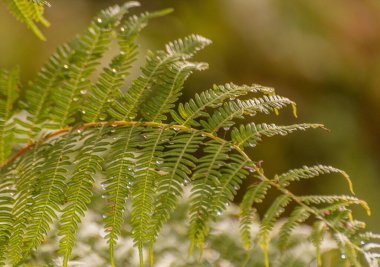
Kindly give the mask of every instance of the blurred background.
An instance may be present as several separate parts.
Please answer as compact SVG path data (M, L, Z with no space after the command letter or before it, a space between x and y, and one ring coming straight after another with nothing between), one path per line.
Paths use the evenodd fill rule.
M160 48L169 41L195 32L211 39L215 42L198 56L196 60L209 62L210 70L194 74L186 85L185 98L214 84L233 82L239 84L257 83L275 87L278 94L289 97L298 103L298 119L293 118L290 111L285 111L277 117L267 117L266 121L281 124L304 122L324 123L332 132L316 130L294 134L286 137L277 137L264 140L263 144L252 152L255 159L261 159L268 175L283 172L291 168L315 164L330 164L347 171L352 178L358 196L367 200L374 214L368 219L363 211L357 210L357 216L368 222L369 229L380 232L380 126L380 2L376 0L337 0L333 1L295 0L291 1L273 0L163 0L147 1L135 12L173 7L175 12L165 17L152 21L140 40L142 50ZM125 1L107 0L51 0L52 7L46 9L46 16L53 26L44 31L48 41L43 43L10 16L0 2L0 67L21 66L24 84L33 77L55 48L84 30L91 18L103 7ZM342 178L327 176L305 183L300 183L294 190L297 194L324 193L350 193Z

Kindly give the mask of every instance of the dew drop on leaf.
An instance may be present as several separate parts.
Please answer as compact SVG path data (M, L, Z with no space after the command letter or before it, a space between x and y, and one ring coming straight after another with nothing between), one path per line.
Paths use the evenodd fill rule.
M97 22L100 23L102 23L103 22L101 18L97 18Z
M83 95L84 95L88 92L86 91L88 90L84 89L79 92Z

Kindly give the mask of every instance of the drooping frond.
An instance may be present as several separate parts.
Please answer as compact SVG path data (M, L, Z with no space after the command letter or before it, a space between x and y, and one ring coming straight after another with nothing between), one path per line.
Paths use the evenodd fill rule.
M269 209L266 211L264 216L260 225L260 229L258 235L259 243L263 251L264 255L264 260L265 266L269 266L268 246L269 240L269 235L278 217L285 211L285 207L291 202L291 198L286 195L281 195L275 199Z
M28 28L32 30L35 35L42 40L46 40L44 36L40 30L38 25L39 23L43 26L47 27L51 24L43 17L44 5L48 4L46 1L34 0L3 0L8 7L9 11L21 22L25 24Z
M262 202L265 197L267 192L270 187L270 184L264 181L263 181L258 184L253 184L249 186L240 205L240 232L241 238L243 242L244 247L248 250L251 246L251 231L250 227L251 227L253 221L254 211L252 207L253 204Z
M143 248L144 244L151 240L149 239L150 231L149 226L154 210L154 197L156 190L156 185L155 181L160 174L155 170L162 164L163 143L167 142L171 133L162 128L157 129L147 129L142 133L144 139L140 146L135 164L131 190L132 192L132 217L131 221L132 229L132 236L137 247L138 247L140 256L140 264L143 265Z
M350 190L352 194L353 192L353 186L351 181L348 175L343 171L334 167L330 166L320 165L310 167L306 166L302 167L304 168L290 170L289 172L276 176L275 178L282 186L286 186L290 184L291 182L298 181L302 179L308 179L313 178L320 175L332 173L337 173L342 175L346 180Z
M60 207L63 203L64 192L66 188L66 178L67 168L71 163L67 154L71 152L74 146L72 137L69 133L64 139L59 139L48 147L41 146L39 151L34 152L38 154L42 153L45 154L45 159L46 163L42 163L38 168L38 176L33 184L33 190L38 191L31 194L33 195L38 194L38 197L32 196L32 207L30 211L30 222L24 236L23 241L25 244L26 249L23 249L26 254L40 245L50 229L50 224L59 217L56 215L61 211Z
M15 124L12 118L15 112L14 104L19 95L18 83L19 83L19 68L15 68L9 71L0 68L0 163L6 160L10 154L12 150L12 143L14 140L14 130Z
M282 226L279 231L280 236L279 238L278 245L281 250L285 250L292 232L298 225L302 223L307 219L309 218L310 214L304 207L298 206L293 211L289 216L289 218L286 218L286 221Z
M192 182L190 210L190 224L189 235L191 242L190 251L190 255L195 245L201 249L208 231L208 225L207 223L210 215L209 212L212 204L211 200L215 190L220 184L222 174L219 170L225 163L228 157L228 153L231 149L227 143L221 143L213 141L209 141L204 149L205 155L199 159L196 167L192 176Z
M194 133L178 133L171 138L166 152L162 154L163 161L160 168L160 170L165 174L158 176L157 189L157 194L154 211L152 217L152 221L150 241L150 247L152 248L153 244L156 240L158 234L165 222L169 219L170 215L176 207L178 199L183 195L183 187L187 185L191 182L189 177L198 160L193 154L199 149L199 146L204 138L201 136Z
M107 201L105 214L104 215L104 224L107 238L109 243L110 249L111 264L114 265L114 248L121 233L122 225L124 221L124 212L126 208L126 202L131 193L131 186L133 182L133 171L135 167L135 161L136 155L134 153L139 142L141 142L141 130L137 127L126 128L116 129L124 134L122 134L111 143L111 152L105 163L106 169L106 177L102 184L102 187L104 191L102 197ZM110 131L115 132L116 128Z
M75 166L73 172L69 175L69 179L67 183L67 188L65 191L65 198L67 202L66 206L62 209L62 215L60 219L59 234L62 238L60 240L60 252L64 255L63 266L67 266L70 255L75 242L75 234L78 228L78 224L81 222L81 218L86 210L88 205L91 201L93 185L95 181L96 172L102 169L100 164L104 161L101 153L106 150L108 143L104 138L105 130L102 125L100 128L89 131L83 134L83 145L74 162Z

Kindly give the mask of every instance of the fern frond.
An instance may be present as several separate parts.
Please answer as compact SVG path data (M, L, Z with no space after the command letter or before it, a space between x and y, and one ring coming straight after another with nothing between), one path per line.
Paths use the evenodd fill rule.
M211 207L211 202L215 189L220 185L220 181L222 177L222 173L218 171L224 165L228 157L228 153L231 149L228 143L221 143L211 140L206 143L207 145L204 150L205 155L200 158L192 176L192 183L190 209L190 224L189 235L191 242L189 250L189 254L191 254L195 245L196 245L201 249L208 231L207 223L210 214L208 214Z
M262 137L271 137L276 135L280 135L284 136L299 130L303 131L311 128L314 129L319 128L323 128L324 126L320 124L299 124L280 126L273 124L269 124L263 123L259 124L251 123L246 125L242 125L238 128L234 127L231 132L231 138L234 144L242 148L249 146L250 147L255 147L262 139Z
M47 27L51 24L43 17L44 6L40 3L35 1L27 0L4 0L5 4L7 5L9 10L19 21L23 23L29 28L30 28L37 37L42 40L46 40L44 36L37 25L37 23L41 23L43 26Z
M161 169L165 174L158 177L157 186L157 194L154 211L152 216L153 222L151 229L150 246L151 248L156 240L157 236L163 225L167 221L177 205L177 200L183 195L183 187L192 182L189 178L198 160L193 154L199 149L199 146L204 138L196 133L178 133L170 139L169 144L167 147L168 150L163 154L163 161Z
M291 233L299 224L304 222L305 220L309 218L310 214L304 207L300 206L297 206L290 215L286 220L286 221L281 227L279 231L279 238L278 245L280 249L280 250L284 251L287 246L289 238L291 234Z
M12 232L12 225L13 221L12 208L14 201L13 196L15 191L13 187L15 175L14 171L8 171L6 170L2 172L2 178L0 181L0 266L5 266L6 257L7 245Z
M0 68L0 163L6 160L10 154L12 150L12 144L14 140L14 133L15 123L11 119L15 112L14 105L19 96L18 88L19 78L19 68L15 68L9 71Z
M73 50L72 46L66 44L58 48L54 55L51 56L49 60L38 73L34 81L30 83L29 87L26 89L25 94L26 102L24 106L28 113L28 122L23 124L26 129L21 133L28 137L27 139L31 139L38 134L41 134L41 129L46 128L46 124L52 107L54 90L61 85L61 84L66 78L62 73L66 66L68 66L70 56L72 56Z
M63 266L67 266L70 255L75 242L75 234L78 228L78 226L91 200L92 194L92 188L95 181L93 176L102 169L100 164L104 161L101 153L105 151L108 144L107 140L104 140L105 129L103 125L100 128L89 131L83 134L84 143L74 161L75 167L67 184L67 189L65 193L65 197L67 200L67 205L63 208L59 228L59 235L63 237L60 240L60 252L64 255Z
M248 187L245 193L242 201L240 205L240 234L244 247L248 250L251 246L251 232L250 228L253 220L254 212L252 206L254 203L258 203L262 202L265 197L267 192L271 186L268 182L262 181L258 184L253 184Z
M234 125L236 119L241 119L247 116L254 116L258 112L266 114L277 111L282 108L288 105L293 105L294 107L295 103L287 98L275 95L270 96L265 96L261 98L255 98L248 100L241 101L241 100L227 102L221 107L216 110L207 121L201 121L203 128L212 133L216 132L222 128L227 131Z
M143 266L143 247L151 238L150 226L154 209L154 196L156 192L156 182L158 174L155 168L159 168L162 163L163 143L168 141L172 132L167 131L163 128L156 129L152 128L147 128L143 133L144 140L140 146L139 153L136 159L134 173L133 184L131 188L132 194L132 216L131 220L132 230L132 235L135 245L139 248L140 261L140 265Z
M133 120L137 115L142 103L144 103L151 92L153 86L157 85L157 80L165 71L166 67L181 60L190 58L197 52L210 43L208 39L198 35L191 35L183 39L180 39L166 45L166 51L148 52L145 65L142 69L142 75L132 82L132 84L123 97L114 103L113 108L110 112L112 116L118 120Z
M139 137L141 134L141 129L133 126L131 127L117 129L120 134L116 135L116 130L111 130L113 135L120 136L115 138L111 145L111 152L105 164L106 168L106 176L105 181L101 184L104 191L102 197L106 199L107 203L104 218L104 225L106 233L106 238L108 239L110 250L111 265L114 265L114 247L120 234L122 225L124 220L124 214L127 198L131 194L130 190L133 180L133 171L135 167L135 156L134 152L138 143L142 141Z
M75 145L74 142L75 136L69 134L65 136L65 138L56 140L50 147L46 149L42 146L37 153L46 153L46 163L42 164L38 167L38 177L33 185L34 190L38 192L32 192L32 195L38 194L38 196L33 197L32 208L30 211L30 221L24 237L25 248L23 250L26 255L32 250L39 246L44 239L50 229L50 224L58 218L57 214L61 211L60 206L63 204L64 192L66 188L66 177L67 169L72 163L67 154L71 152Z
M147 12L137 16L135 15L128 18L128 20L122 23L122 25L118 31L118 42L120 49L119 55L114 57L108 67L103 70L96 84L89 89L89 92L83 90L82 93L87 94L82 110L84 121L90 122L100 120L106 120L109 107L110 107L113 101L122 95L121 89L124 84L126 75L128 75L132 64L136 60L138 46L135 43L135 41L141 31L146 27L149 20L156 17L164 15L167 12L155 12L151 13Z
M40 152L45 153L48 146L41 146L37 143L33 150L26 154L22 159L17 162L16 173L18 178L15 182L15 186L17 190L17 194L15 196L15 201L12 208L13 221L12 222L12 232L8 244L8 257L13 264L20 262L23 258L24 250L24 240L30 221L32 214L31 212L33 208L34 198L33 194L35 191L34 187L41 170L35 167L42 165L45 159L44 157L40 157Z
M214 87L199 94L195 94L194 98L184 103L179 103L178 109L178 113L174 111L171 112L173 119L178 123L182 125L193 126L199 126L200 124L195 119L200 117L204 117L208 118L210 116L208 112L206 112L206 108L216 108L222 105L224 101L228 99L233 100L241 96L245 95L249 93L255 93L260 92L271 95L275 91L271 88L258 85L246 86L248 85L238 86L232 83L229 83L224 85L214 85Z
M269 235L272 229L277 218L285 211L285 207L290 203L292 199L286 195L281 195L275 199L270 207L266 212L261 223L258 235L259 243L263 251L264 255L264 262L266 267L270 266L269 265L268 250Z
M91 22L90 26L84 34L76 39L75 48L74 52L69 59L68 64L64 65L63 75L66 77L61 87L53 92L53 102L54 108L51 112L50 116L60 129L76 121L73 116L78 113L83 97L88 90L91 84L89 79L90 75L94 72L102 56L107 50L111 41L111 34L113 29L118 25L130 6L127 4L121 7L115 6L103 11Z
M349 177L345 172L341 170L331 166L321 165L317 165L312 167L304 166L303 168L290 170L289 172L279 175L275 176L275 179L283 186L288 186L291 182L296 181L298 181L302 179L309 179L323 174L338 173L342 175L345 179L346 180L350 190L354 195L353 188L353 186L351 181Z
M163 75L158 78L157 84L157 88L153 92L153 93L142 106L142 115L146 120L151 121L158 121L156 122L165 121L167 118L166 113L168 113L175 107L174 103L177 101L180 96L183 85L187 78L196 70L200 71L205 69L209 66L205 63L194 63L186 61L181 61L172 64L167 67Z

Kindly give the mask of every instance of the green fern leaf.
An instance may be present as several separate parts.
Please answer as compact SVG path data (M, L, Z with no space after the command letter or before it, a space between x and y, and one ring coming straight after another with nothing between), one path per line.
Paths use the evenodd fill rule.
M140 261L140 265L143 266L143 247L151 238L151 233L150 228L152 217L154 210L154 198L156 191L156 181L159 174L154 170L162 164L163 143L168 141L172 132L166 131L164 128L154 129L147 128L143 133L144 141L141 145L135 164L133 184L131 188L132 194L132 216L131 220L132 230L132 235L135 245L139 248Z
M180 103L178 107L178 113L171 110L171 115L176 122L182 125L193 126L199 126L200 124L195 119L202 117L210 117L209 113L205 111L208 108L216 108L222 105L223 101L228 99L233 100L238 97L245 95L249 93L254 93L261 92L267 94L273 94L273 88L264 87L259 85L246 86L248 85L238 86L230 83L225 85L214 85L213 89L207 90L199 94L195 94L194 98L185 103Z
M14 109L15 102L19 96L18 90L19 76L19 68L15 68L10 71L0 69L0 162L4 162L10 154L12 149L12 143L15 137L14 132L15 124L11 120L14 113L15 107Z
M227 102L221 107L216 110L207 121L201 121L202 126L208 131L212 133L216 132L223 127L227 132L231 126L235 124L234 119L241 119L247 116L254 116L258 112L268 114L276 111L288 105L294 105L296 104L287 98L274 95L272 96L265 96L261 98L255 98L248 100L242 101L240 100Z
M153 216L153 223L151 229L152 232L150 242L152 248L153 244L156 240L157 236L163 225L169 218L176 206L178 198L182 196L183 192L183 187L190 183L190 177L192 170L196 165L197 158L192 155L199 149L200 144L204 138L194 133L177 133L169 142L168 151L163 153L163 161L161 169L165 174L158 176L157 187L157 194Z
M171 64L165 69L164 75L160 76L157 82L157 88L153 92L153 93L142 106L142 114L144 118L149 121L155 121L159 122L164 121L168 118L165 114L170 112L174 107L174 103L177 101L181 94L181 90L183 89L183 85L187 78L191 75L193 71L198 70L198 71L206 69L209 66L205 63L194 63L186 61L182 61Z
M288 243L289 238L291 234L295 227L304 222L310 215L308 211L303 207L298 206L300 207L296 207L290 215L289 218L287 218L285 223L284 223L279 231L279 238L278 245L281 250L284 251Z
M130 16L127 21L123 23L118 32L118 42L120 49L119 55L114 57L108 67L104 69L95 85L91 87L85 100L82 111L84 121L90 122L100 120L106 120L110 104L122 95L121 88L123 87L125 80L125 76L129 74L128 72L137 55L137 47L135 41L141 30L146 27L149 19L163 15L167 12L156 12L150 13L146 12L138 16ZM87 90L81 92L86 94Z
M207 145L204 149L204 156L200 158L192 176L192 183L190 209L190 224L189 235L191 242L189 250L189 254L191 254L195 245L196 245L201 249L208 231L207 221L209 217L208 213L211 207L211 202L215 189L219 186L222 175L219 171L220 167L224 166L227 155L231 148L227 143L221 143L211 140L206 143Z
M271 186L270 184L265 181L263 181L258 184L253 184L248 187L245 193L242 201L240 205L240 234L244 247L248 250L251 246L251 232L250 228L253 220L254 212L252 206L254 203L258 203L262 202L265 197L267 192Z
M26 0L4 0L5 4L7 5L9 10L20 22L25 23L26 26L31 29L36 36L42 40L46 40L44 36L41 32L36 23L40 23L47 28L49 25L48 21L43 17L43 13L44 9L43 5L34 1Z
M153 86L157 84L158 77L165 71L166 67L181 60L190 58L197 52L210 43L208 39L198 35L189 35L191 36L173 42L166 45L166 51L148 52L145 65L142 69L142 75L136 79L128 89L126 94L120 99L114 103L113 108L110 113L113 117L119 120L133 120L137 115L142 103L146 101L151 92Z
M103 162L103 158L100 154L107 149L108 142L103 139L105 132L104 126L101 127L92 131L82 132L84 141L83 145L74 162L75 167L67 184L67 189L65 193L65 197L67 200L67 204L62 211L62 215L60 219L59 234L62 238L60 240L60 252L64 255L63 266L67 266L70 255L75 242L75 234L82 217L88 206L91 201L93 183L95 182L94 177L97 171L103 168L99 165Z
M53 100L54 108L51 112L50 117L54 120L60 129L76 121L73 116L78 113L84 94L89 88L91 83L89 79L90 75L94 72L102 56L107 50L110 44L112 31L124 16L130 6L127 4L122 7L116 6L103 11L92 21L89 28L83 35L78 37L75 46L75 51L69 59L68 64L63 66L66 78L61 87L53 92Z
M110 248L111 265L114 266L114 248L121 231L121 227L124 221L124 214L127 198L130 194L131 185L134 179L132 170L135 166L134 162L135 158L134 152L138 143L142 141L139 137L142 131L137 127L133 126L131 127L122 128L117 130L119 134L116 133L116 129L112 130L114 135L119 137L114 140L111 145L111 152L105 164L106 166L106 176L105 180L102 184L102 186L105 191L102 197L106 199L107 203L104 218L104 224L106 233Z
M258 235L259 243L263 251L264 255L264 262L266 267L270 266L269 265L268 250L269 235L277 218L285 211L285 207L291 202L291 198L287 195L283 195L276 198L273 202L269 209L266 211L262 221L260 227Z
M248 146L250 147L254 147L261 141L263 136L267 137L271 137L277 135L281 135L283 136L293 132L299 130L303 131L310 128L323 128L323 125L319 124L296 124L292 125L280 126L273 124L269 124L263 123L259 124L251 123L246 125L242 125L238 128L234 127L231 132L231 138L235 145L243 148Z

